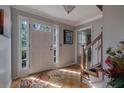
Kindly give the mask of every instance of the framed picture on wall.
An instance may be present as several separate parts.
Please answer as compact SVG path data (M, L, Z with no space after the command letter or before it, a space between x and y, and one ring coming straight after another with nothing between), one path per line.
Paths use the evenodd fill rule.
M64 44L73 44L73 31L68 30L64 29Z

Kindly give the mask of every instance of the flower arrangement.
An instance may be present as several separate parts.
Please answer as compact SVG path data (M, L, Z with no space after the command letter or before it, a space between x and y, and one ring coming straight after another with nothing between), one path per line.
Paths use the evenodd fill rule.
M111 48L111 47L107 49L106 53L109 55L105 61L105 63L109 66L108 69L104 70L105 74L109 77L107 78L110 78L110 82L109 80L108 85L111 85L112 87L119 88L123 88L124 86L124 46L122 43L116 48Z

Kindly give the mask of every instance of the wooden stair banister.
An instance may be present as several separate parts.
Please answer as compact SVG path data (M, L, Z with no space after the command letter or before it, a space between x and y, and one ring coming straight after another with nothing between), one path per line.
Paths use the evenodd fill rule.
M102 31L101 34L97 37L87 46L86 46L85 50L89 48L93 45L99 40L100 40L102 36Z
M86 56L85 51L86 51L98 42L97 50L98 48L97 52L98 50L97 55L98 56L97 60L99 64L99 50L101 50L101 64L100 64L102 68L102 65L103 61L102 63L103 59L103 35L102 31L101 34L95 38L92 42L85 47L83 46L85 45L82 45L81 52L81 61L80 65L81 69L81 79L82 81L82 77L86 75L87 75L88 78L89 76L89 74L93 76L97 76L98 78L98 72L95 73L91 71L89 71L85 68L86 64ZM96 71L100 70L101 68L97 68L96 66ZM100 42L101 42L101 43L100 44ZM96 63L96 65L97 65L97 64ZM103 77L102 76L102 78L103 78Z

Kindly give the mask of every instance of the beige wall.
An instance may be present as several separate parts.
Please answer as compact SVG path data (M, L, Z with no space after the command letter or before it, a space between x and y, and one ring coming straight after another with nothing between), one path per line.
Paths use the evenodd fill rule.
M104 61L106 57L107 56L105 51L107 51L105 50L109 47L116 47L118 45L119 41L124 41L124 6L120 6L116 5L110 6L111 5L107 6L103 6L103 42L104 48L103 46L104 51L103 49L104 53Z
M12 10L12 24L13 22L12 29L12 69L13 67L12 72L12 76L13 78L17 78L18 77L17 73L18 75L18 69L19 57L18 53L19 55L18 44L18 31L17 26L18 28L17 20L17 16L20 15L31 18L33 18L47 22L54 24L60 25L59 26L59 30L60 28L59 32L60 38L59 37L60 41L60 44L62 44L62 46L60 46L60 50L59 54L60 52L59 58L59 62L58 66L61 67L66 66L70 64L73 64L74 62L75 53L74 49L75 45L74 43L71 45L64 45L63 42L63 29L66 29L74 31L74 27L60 23L49 19L43 17L37 16L33 14L28 13L18 10L14 8L10 9Z

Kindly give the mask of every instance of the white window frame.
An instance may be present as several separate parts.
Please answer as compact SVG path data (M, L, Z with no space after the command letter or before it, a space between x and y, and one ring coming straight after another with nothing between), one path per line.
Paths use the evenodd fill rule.
M18 24L19 29L18 27L19 33L19 73L23 72L21 71L29 70L29 18L22 16L19 15L18 18L18 22L19 26ZM28 35L27 46L28 44L27 49L27 60L26 67L24 68L22 68L22 50L21 52L22 47L21 36L21 21L24 20L27 22L28 26L27 27L27 35L28 33L27 37Z
M55 64L59 63L59 26L57 25L53 25L53 29L56 29L56 44L54 46L54 40L53 43L53 63ZM56 56L54 56L54 48L56 48ZM54 62L54 57L56 57L56 62Z

